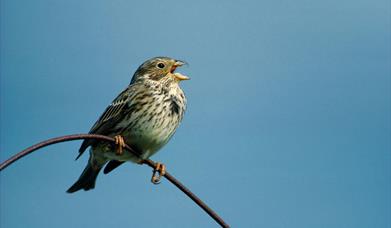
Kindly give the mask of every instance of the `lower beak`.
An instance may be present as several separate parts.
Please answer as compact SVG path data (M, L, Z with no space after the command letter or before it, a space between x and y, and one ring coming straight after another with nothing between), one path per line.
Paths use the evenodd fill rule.
M174 75L176 79L180 81L185 80L189 80L190 78L186 76L179 73L175 73L172 75Z
M171 72L174 72L176 68L187 64L186 62L178 60L177 59L173 66L171 70ZM173 74L177 80L181 81L184 80L189 80L190 78L186 76L179 73L173 73Z

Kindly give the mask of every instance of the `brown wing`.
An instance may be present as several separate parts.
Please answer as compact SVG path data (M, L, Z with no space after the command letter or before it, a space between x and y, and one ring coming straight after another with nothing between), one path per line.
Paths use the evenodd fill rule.
M128 87L115 98L113 102L108 106L104 112L93 126L89 132L91 134L111 135L117 133L114 131L119 130L114 127L130 112L132 103L131 100L134 97L137 85L133 84ZM97 142L93 139L87 139L83 141L83 142L79 150L79 154L76 159L78 159L88 147Z

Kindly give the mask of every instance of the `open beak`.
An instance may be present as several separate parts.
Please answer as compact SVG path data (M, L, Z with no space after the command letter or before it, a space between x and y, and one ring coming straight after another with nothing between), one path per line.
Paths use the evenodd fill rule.
M189 80L190 78L186 76L179 73L174 73L174 72L178 66L179 67L180 67L186 64L186 62L178 60L176 60L176 61L172 67L170 71L175 77L176 79L180 81L185 80Z

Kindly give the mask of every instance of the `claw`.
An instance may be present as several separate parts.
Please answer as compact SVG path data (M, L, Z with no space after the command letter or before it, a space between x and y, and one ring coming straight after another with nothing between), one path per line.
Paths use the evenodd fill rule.
M118 155L122 155L123 153L123 149L125 146L125 142L122 136L120 135L118 135L114 137L115 141L115 143L117 146L116 154Z
M157 162L156 165L155 169L153 170L153 174L151 180L152 183L155 184L160 184L161 180L161 177L165 175L166 171L166 166L163 164L159 162ZM158 173L160 174L156 175L158 171Z

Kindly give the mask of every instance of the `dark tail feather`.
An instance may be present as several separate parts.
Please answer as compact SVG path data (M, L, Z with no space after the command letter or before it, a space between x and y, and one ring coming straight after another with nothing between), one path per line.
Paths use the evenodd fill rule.
M115 169L119 166L125 162L123 161L111 160L105 167L103 173L106 174L110 173L111 171Z
M83 189L86 191L94 188L95 186L96 179L102 167L94 168L88 163L86 167L79 178L67 191L67 193L72 193L77 191L81 189Z

